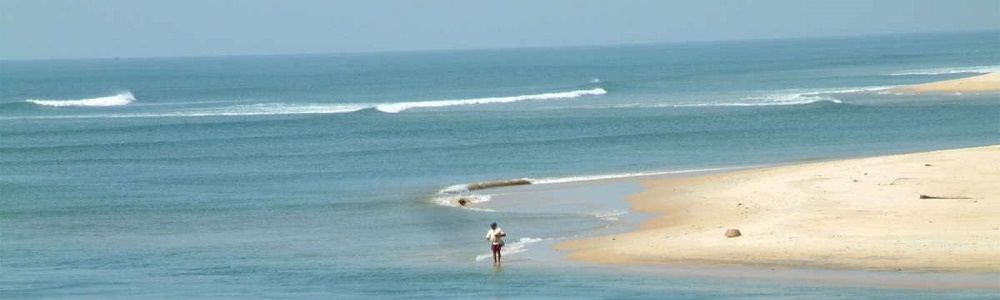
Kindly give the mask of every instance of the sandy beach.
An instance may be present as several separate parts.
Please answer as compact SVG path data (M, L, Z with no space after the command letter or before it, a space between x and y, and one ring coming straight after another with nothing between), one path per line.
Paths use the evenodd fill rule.
M898 92L916 92L920 93L927 92L977 92L1000 91L1000 71L987 74L950 80L941 81L905 86L891 89Z
M628 197L632 210L658 214L630 232L565 242L554 246L572 259L606 263L661 263L679 265L723 265L949 272L1000 272L1000 166L1000 145L981 147L771 167L642 182L646 190ZM725 237L726 229L738 229L742 236L730 238Z

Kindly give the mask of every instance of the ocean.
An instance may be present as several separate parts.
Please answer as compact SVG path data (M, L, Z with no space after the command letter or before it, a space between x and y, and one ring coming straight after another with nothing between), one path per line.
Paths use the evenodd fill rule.
M629 229L646 215L630 212L623 196L641 190L636 183L597 181L641 175L671 176L690 172L1000 144L1000 93L906 94L887 88L1000 71L1000 32L969 32L810 39L580 47L351 54L24 61L0 61L0 299L61 298L240 298L643 298L668 299L753 298L995 298L996 290L844 283L761 276L712 276L713 269L686 272L684 267L660 266L666 273L568 261L549 246L563 240ZM509 234L505 264L493 267L483 235L494 220ZM470 191L469 183L523 178L533 185ZM457 205L456 197L467 197L473 205ZM721 273L756 272L736 268Z

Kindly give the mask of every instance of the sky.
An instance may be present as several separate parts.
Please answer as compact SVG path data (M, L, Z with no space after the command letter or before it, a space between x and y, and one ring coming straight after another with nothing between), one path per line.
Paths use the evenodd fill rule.
M689 0L685 1L593 0L389 0L323 1L299 0L288 1L220 0L215 1L161 0L0 0L0 60L91 58L108 58L336 53L603 45L846 36L929 32L1000 31L1000 0L843 0L839 1L803 0Z

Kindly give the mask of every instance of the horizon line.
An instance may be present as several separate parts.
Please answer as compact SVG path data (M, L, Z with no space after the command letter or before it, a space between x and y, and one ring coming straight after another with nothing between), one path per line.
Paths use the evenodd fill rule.
M44 58L7 59L0 58L0 62L62 61L87 60L132 60L155 59L180 59L213 58L264 57L342 55L344 56L388 54L408 54L446 52L484 51L497 50L516 50L520 49L531 50L576 48L644 46L698 44L782 41L809 40L823 40L878 37L883 36L911 36L941 34L966 34L1000 32L1000 29L983 29L981 30L945 31L905 32L860 34L798 37L758 38L695 40L679 41L618 43L603 43L550 46L489 47L447 48L409 49L390 50L311 52L289 53L258 53L205 55L193 54L189 55L141 56L80 57Z

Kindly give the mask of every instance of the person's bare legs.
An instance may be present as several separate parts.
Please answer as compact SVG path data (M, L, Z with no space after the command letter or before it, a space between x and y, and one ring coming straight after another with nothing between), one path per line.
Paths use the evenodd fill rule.
M496 245L492 245L491 248L493 255L494 263L500 263L501 258L501 254L500 251L502 247L503 246Z

